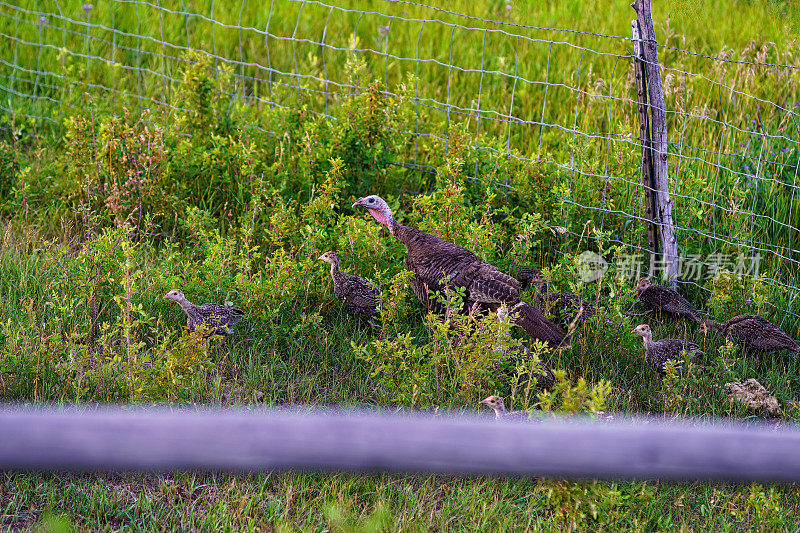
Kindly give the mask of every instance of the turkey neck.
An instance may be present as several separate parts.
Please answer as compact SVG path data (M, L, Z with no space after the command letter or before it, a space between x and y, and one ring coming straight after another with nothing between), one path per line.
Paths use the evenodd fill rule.
M650 348L652 346L653 342L652 338L652 334L648 335L646 335L642 336L644 343L645 348L646 350Z
M372 208L369 212L377 222L387 227L393 237L404 245L409 252L413 249L422 246L429 246L434 245L439 247L440 243L446 246L455 247L468 253L474 255L469 251L436 236L413 227L407 226L403 226L397 223L391 210L381 211Z
M369 212L374 219L379 223L386 226L392 235L399 240L401 240L397 233L398 228L400 228L395 219L392 212L388 208L384 211L376 209L368 209Z
M343 276L341 270L339 269L339 265L338 261L335 261L331 262L331 275L335 282L340 282Z
M194 307L194 304L184 297L180 300L177 300L177 302L185 311Z

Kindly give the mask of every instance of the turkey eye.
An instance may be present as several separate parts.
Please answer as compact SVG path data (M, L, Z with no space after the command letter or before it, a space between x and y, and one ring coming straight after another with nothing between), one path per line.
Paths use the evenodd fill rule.
M374 203L374 199L370 199L369 201L370 203Z

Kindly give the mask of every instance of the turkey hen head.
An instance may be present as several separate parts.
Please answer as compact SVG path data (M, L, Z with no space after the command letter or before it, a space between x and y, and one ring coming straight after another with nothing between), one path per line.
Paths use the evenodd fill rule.
M375 220L379 223L386 226L391 232L393 232L395 224L393 213L385 200L376 195L372 195L361 198L353 204L353 207L365 207Z

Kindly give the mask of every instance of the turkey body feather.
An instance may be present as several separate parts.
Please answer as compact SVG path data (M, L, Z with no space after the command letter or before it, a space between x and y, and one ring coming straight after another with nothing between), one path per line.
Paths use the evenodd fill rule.
M244 316L244 312L237 308L218 304L206 303L206 304L190 306L184 309L187 315L187 328L190 332L195 330L198 325L202 324L211 328L213 334L223 334L228 335L233 332L231 327L242 320Z
M521 287L517 280L505 274L492 265L481 260L473 252L428 233L407 226L398 226L396 237L405 245L408 252L405 263L406 268L413 273L420 283L419 288L425 286L432 291L441 291L446 284L465 289L465 299L484 304L518 303Z
M674 319L685 318L697 323L701 323L701 318L698 312L690 302L678 294L676 290L665 286L651 283L649 278L641 278L637 284L636 291L637 296L640 302L647 310L651 311L657 315L662 315Z
M717 332L724 338L729 338L741 345L748 353L757 354L786 350L792 353L795 358L800 351L800 346L795 340L779 327L759 315L738 315L723 323L708 321L703 323L705 332L711 329Z
M347 312L355 316L360 316L368 317L376 314L376 309L380 303L380 291L371 285L366 279L350 274L339 272L339 278L334 286L334 294L341 303Z
M651 368L659 374L664 375L666 374L665 366L668 360L672 360L678 362L683 360L682 354L686 352L686 358L690 358L694 355L702 352L700 346L695 343L678 339L667 339L653 341L650 347L646 351L646 361Z

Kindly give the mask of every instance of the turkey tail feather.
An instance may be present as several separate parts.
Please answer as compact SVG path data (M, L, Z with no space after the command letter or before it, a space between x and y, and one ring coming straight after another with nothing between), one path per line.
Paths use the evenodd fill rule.
M570 342L566 334L550 321L539 311L525 302L521 302L512 309L519 314L515 324L523 329L533 338L547 343L549 347L556 349L564 349L570 347Z

